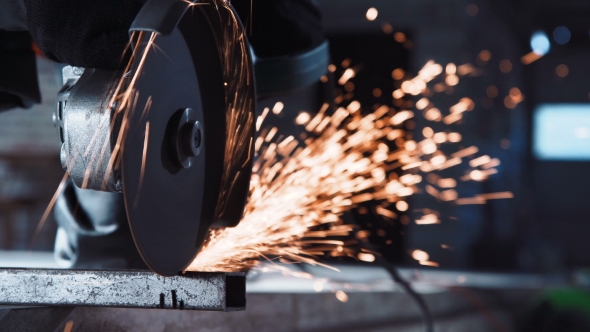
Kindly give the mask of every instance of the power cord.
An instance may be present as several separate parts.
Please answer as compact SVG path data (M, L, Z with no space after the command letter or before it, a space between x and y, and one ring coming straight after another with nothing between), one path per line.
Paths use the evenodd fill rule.
M396 267L392 264L387 261L383 258L377 256L376 262L387 270L394 282L400 285L405 291L414 301L420 310L422 315L422 319L424 324L424 331L429 332L433 332L434 330L433 319L430 311L428 306L421 295L417 293L407 281L401 277Z

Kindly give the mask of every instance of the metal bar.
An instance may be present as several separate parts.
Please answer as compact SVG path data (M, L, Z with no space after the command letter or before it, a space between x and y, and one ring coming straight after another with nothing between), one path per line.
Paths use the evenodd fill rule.
M190 272L175 277L163 277L147 271L96 271L37 269L0 269L0 305L45 306L98 306L140 308L153 308L220 311L237 311L245 309L246 273L212 273Z

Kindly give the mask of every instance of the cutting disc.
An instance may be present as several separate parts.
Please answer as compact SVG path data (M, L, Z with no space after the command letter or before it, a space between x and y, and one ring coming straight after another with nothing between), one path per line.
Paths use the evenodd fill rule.
M135 31L143 31L135 49L131 77L134 99L129 112L128 123L122 122L121 126L126 132L122 152L122 182L128 217L136 245L145 262L154 272L166 276L174 275L184 270L196 256L214 223L236 224L243 213L250 178L253 128L254 88L250 55L240 24L229 5L217 0L209 1L206 5L188 6L186 1L149 0L134 23ZM160 22L153 23L155 17L160 17ZM142 21L141 15L150 19Z

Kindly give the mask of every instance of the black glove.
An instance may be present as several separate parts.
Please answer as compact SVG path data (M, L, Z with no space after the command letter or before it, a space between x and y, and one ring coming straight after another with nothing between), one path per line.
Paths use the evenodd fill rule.
M112 0L108 1L92 0L25 0L29 30L34 40L45 56L53 60L75 66L91 68L114 69L125 65L123 53L129 41L128 30L145 0Z

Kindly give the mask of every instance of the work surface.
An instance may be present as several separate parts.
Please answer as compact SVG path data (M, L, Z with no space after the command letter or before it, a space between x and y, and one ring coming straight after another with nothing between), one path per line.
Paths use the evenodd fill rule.
M183 330L206 331L375 331L420 331L422 327L420 315L413 301L394 284L384 270L376 266L338 265L339 272L324 268L301 265L281 267L282 272L273 271L273 265L269 264L249 274L247 283L243 274L208 273L194 273L172 278L163 278L148 272L113 271L109 272L60 270L0 269L0 302L6 305L0 311L0 331L63 331L68 323L73 327L72 331L168 331ZM415 288L424 296L432 311L438 330L445 331L511 331L519 309L538 288L567 284L565 277L554 275L526 275L487 273L470 273L432 269L401 269L401 275L412 282ZM144 309L138 308L191 309L233 311L242 309L245 303L230 302L244 295L242 285L248 288L246 311L228 313L207 311ZM38 305L32 308L13 307L15 304ZM227 284L228 278L237 277L238 284Z

